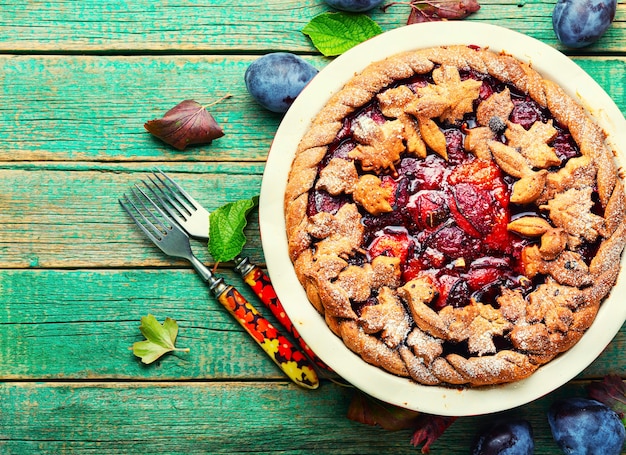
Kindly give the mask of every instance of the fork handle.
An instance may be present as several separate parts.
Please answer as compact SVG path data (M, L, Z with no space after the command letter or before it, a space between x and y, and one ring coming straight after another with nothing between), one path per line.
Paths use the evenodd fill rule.
M319 367L330 371L331 369L311 350L288 317L284 308L277 295L269 277L260 267L250 262L247 257L239 259L236 269L242 276L244 280L258 297L261 301L272 313L286 330L290 333L310 359Z
M216 296L218 300L253 338L269 356L294 383L309 389L316 389L319 385L319 380L315 369L304 354L299 350L285 337L279 333L277 329L254 308L239 291L232 286L226 285L225 289Z

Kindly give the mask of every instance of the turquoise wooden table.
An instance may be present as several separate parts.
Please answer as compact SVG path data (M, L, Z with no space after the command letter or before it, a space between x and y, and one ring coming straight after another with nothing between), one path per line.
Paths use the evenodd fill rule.
M221 453L342 454L419 453L410 443L410 430L392 432L351 421L345 416L354 390L325 379L315 392L294 386L218 304L186 262L167 259L141 235L118 205L117 197L156 166L170 173L210 209L259 193L267 153L281 117L260 108L247 93L243 79L246 68L259 55L276 50L298 53L320 69L328 63L300 30L315 16L330 9L322 0L272 0L261 2L204 1L38 0L0 2L0 454L198 454ZM599 82L626 114L626 2L620 0L616 20L604 38L593 46L574 52L560 47L551 26L552 1L482 0L480 11L465 20L489 22L526 33L566 52ZM226 135L212 144L178 151L147 134L142 125L187 98L206 104L227 94L233 96L210 108ZM626 378L625 327L601 356L574 380L548 396L512 411L533 423L537 454L557 454L544 413L555 397L583 394L585 385L612 372ZM129 348L140 339L139 320L148 313L177 320L180 328L177 344L191 351L166 355L152 365L143 365ZM495 416L459 418L431 448L431 454L467 454L475 431ZM404 25L409 11L405 4L370 13L385 31ZM263 265L258 223L254 215L246 230L248 241L243 253ZM219 273L256 301L228 262L219 266ZM214 264L202 243L193 247L204 263Z

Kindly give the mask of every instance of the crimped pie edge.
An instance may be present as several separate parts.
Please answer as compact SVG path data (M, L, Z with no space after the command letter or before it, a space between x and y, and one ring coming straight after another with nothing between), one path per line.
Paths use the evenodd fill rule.
M593 320L601 301L611 289L619 272L619 260L626 238L624 223L624 192L611 151L604 144L604 133L579 105L556 84L543 78L528 65L508 55L464 46L447 46L403 52L369 65L335 94L315 118L299 144L289 177L285 197L285 216L290 256L296 267L296 272L312 303L319 312L325 313L324 305L314 284L300 273L302 254L310 244L306 213L308 194L316 178L317 166L341 127L344 117L369 101L380 91L394 81L429 72L437 65L451 65L463 70L472 70L487 74L512 84L543 106L548 107L557 121L569 128L583 155L591 157L596 164L598 193L605 212L609 234L589 267L595 283L584 290L585 311L581 311L575 325L576 330L572 330L558 342L558 351L530 355L506 351L496 354L503 368L493 369L488 364L494 362L494 355L467 359L457 356L450 356L440 361L420 378L419 373L409 374L423 384L467 384L475 386L519 380L532 374L538 367L577 342ZM349 314L339 317L326 315L328 325L337 334L343 337L347 345L371 363L384 364L386 369L402 376L408 376L407 362L399 363L397 358L380 360L374 357L381 355L371 338L361 332Z

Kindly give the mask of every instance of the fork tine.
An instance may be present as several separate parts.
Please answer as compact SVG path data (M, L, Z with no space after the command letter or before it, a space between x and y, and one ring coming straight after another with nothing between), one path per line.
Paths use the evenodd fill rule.
M125 201L120 200L121 205L150 240L165 253L170 256L187 259L193 263L194 267L198 266L197 261L193 255L190 244L189 238L180 225L160 208L156 202L136 183L131 189L130 195L124 194ZM210 279L210 274L200 270L199 273L204 274L203 278Z
M154 181L152 177L148 176L148 178L152 184L152 186L144 180L141 181L146 187L156 198L163 209L179 223L183 224L190 215L191 215L192 211L184 207L181 209L170 197L157 182Z
M125 194L118 201L135 223L158 248L170 257L182 258L190 262L202 279L207 282L212 292L221 303L285 373L296 383L307 388L317 388L319 383L315 369L308 361L305 355L301 354L302 361L295 362L284 360L282 356L278 358L274 347L278 344L293 353L297 352L297 348L286 338L274 330L266 331L263 327L271 326L270 322L264 319L258 311L233 287L224 283L223 279L215 276L194 254L191 248L189 236L176 220L165 213L145 191L151 192L160 203L161 198L156 190L143 181L148 190L144 191L137 183L131 188L130 196ZM203 209L193 213L202 216ZM286 359L294 358L294 355L285 355Z
M163 220L171 221L159 206L137 185L131 190L137 200L148 213L154 221L162 228L161 233L165 234L172 228L167 226L166 226ZM157 229L156 225L152 222L140 211L140 213L147 222ZM155 211L159 213L162 218L159 218L155 213ZM136 193L138 192L142 195L140 196ZM150 207L146 204L149 203Z
M148 229L145 225L133 212L135 212L145 220L145 222L152 226L154 228L152 224L143 214L131 199L124 193L123 197L126 201L125 203L121 198L118 201L122 207L128 214L132 218L135 223L144 233L144 234L157 245L161 238L157 238L155 234ZM159 232L160 236L163 233Z
M175 196L178 201L184 204L185 201L179 196L185 197L186 202L192 206L194 210L190 210L191 213L196 210L200 209L201 205L188 193L174 180L162 171L157 168L158 174L154 172L153 173L158 180ZM163 178L159 177L162 176Z

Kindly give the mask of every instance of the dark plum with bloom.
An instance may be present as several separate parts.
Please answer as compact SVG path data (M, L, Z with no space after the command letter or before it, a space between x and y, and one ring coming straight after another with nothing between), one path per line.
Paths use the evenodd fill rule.
M282 113L286 112L303 89L318 72L316 68L298 56L290 53L278 52L264 55L253 62L247 69L244 77L246 86L249 93L260 105L273 112Z
M623 446L626 432L618 414L606 405L598 401L585 398L568 398L554 402L548 412L548 420L554 440L563 452L567 454L612 455L619 455Z
M566 46L573 48L579 48L587 46L595 42L604 34L611 24L614 18L616 10L617 0L558 0L553 11L552 19L553 23L553 27L558 39Z
M336 9L348 12L363 12L368 11L374 8L382 3L382 0L326 0L327 4Z
M528 421L521 419L513 419L495 422L480 433L472 448L471 455L532 455L534 451L534 442L532 428Z

